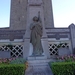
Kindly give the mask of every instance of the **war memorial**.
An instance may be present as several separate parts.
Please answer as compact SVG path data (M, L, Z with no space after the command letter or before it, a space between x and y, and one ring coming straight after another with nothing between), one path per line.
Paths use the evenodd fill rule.
M65 28L55 28L54 26L53 17L52 4L51 0L11 0L11 4L10 17L10 27L4 28L0 28L0 57L2 58L9 57L7 58L14 57L22 57L27 60L33 65L33 62L36 66L36 63L40 64L38 63L44 62L43 66L44 65L49 61L53 60L57 56L61 56L73 54L75 53L75 26L74 24L70 24L69 27ZM44 74L38 74L41 75L46 75Z

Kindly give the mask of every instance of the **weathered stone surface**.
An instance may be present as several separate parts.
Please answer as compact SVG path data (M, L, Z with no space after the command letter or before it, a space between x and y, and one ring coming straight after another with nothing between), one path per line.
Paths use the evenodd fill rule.
M27 0L11 0L11 6L10 19L10 29L16 30L20 30L18 29L22 30L21 29L23 30L24 29L26 29L27 15Z
M50 28L54 27L53 18L52 5L51 0L39 0L41 1L37 0L32 1L34 0L18 0L14 1L16 0L11 0L11 6L10 19L10 29L17 30L21 29L19 30L24 29L26 29L27 22L27 18L29 15L29 18L31 13L27 12L29 10L28 3L31 4L35 4L36 6L39 5L43 4L44 9L43 7L43 13L41 14L44 14L43 17L45 25L46 28ZM34 11L36 12L38 10L33 9L35 10L31 10ZM28 1L28 2L27 3L27 1ZM43 1L43 2L42 3L42 1ZM33 14L33 13L32 12L32 14Z
M45 28L54 28L54 26L53 16L52 5L52 0L43 0L44 4L44 18L45 24Z

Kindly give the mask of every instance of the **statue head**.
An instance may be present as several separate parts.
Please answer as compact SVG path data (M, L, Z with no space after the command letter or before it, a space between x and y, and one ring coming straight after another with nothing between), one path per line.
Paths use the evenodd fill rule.
M33 19L33 21L38 21L38 17L36 16L34 16Z

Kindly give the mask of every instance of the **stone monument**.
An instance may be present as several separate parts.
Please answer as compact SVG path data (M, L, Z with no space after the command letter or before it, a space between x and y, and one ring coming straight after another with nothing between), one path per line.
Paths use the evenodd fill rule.
M75 54L75 25L73 24L72 24L67 28L56 28L54 27L53 16L52 7L52 3L51 1L53 0L11 0L11 4L10 19L10 27L4 28L0 28L0 51L10 51L10 57L22 57L26 59L46 59L55 58L56 56L60 56L60 55L64 56L66 54L70 55L71 54ZM59 50L57 45L62 45L63 48L65 48L63 53L63 49L61 49L59 53L58 49ZM8 45L13 47L11 48L6 46L9 46Z
M36 49L35 46L32 46L30 45L31 44L30 42L30 34L32 34L32 31L30 30L30 25L32 23L34 17L36 16L36 18L39 18L39 22L38 21L36 21L37 22L37 24L34 24L34 25L36 25L36 28L35 31L39 30L39 29L37 29L37 28L40 28L37 26L37 24L39 25L41 25L42 30L41 31L38 31L42 35L41 38L39 37L39 35L37 37L38 38L38 42L37 43L40 43L36 45L39 48L40 47L41 50L38 49L38 50L35 50L35 51L38 51L39 50L40 55L42 55L43 52L43 54L46 58L50 58L50 55L49 55L49 49L48 49L48 45L47 45L48 44L48 40L47 40L47 34L46 34L46 31L45 28L47 28L48 26L45 25L45 23L46 23L45 18L47 18L49 20L48 17L45 17L45 14L44 13L46 9L45 9L44 1L43 0L28 0L28 3L27 3L27 24L26 24L26 32L24 37L24 41L25 41L25 46L24 46L24 49L27 49L27 50L24 50L24 52L23 53L25 53L25 55L24 58L26 58L32 55L32 53L35 55L34 53L36 53L36 52L34 52L34 49ZM54 27L52 23L52 26L49 25L49 29L50 27ZM29 54L29 53L31 50L32 49L32 53ZM49 14L52 15L52 13ZM48 12L49 9L47 11ZM43 43L41 44L41 42ZM51 20L53 21L52 19ZM48 23L49 21L47 22ZM34 38L31 38L34 39ZM40 20L42 20L40 21ZM40 39L40 41L39 40ZM32 45L34 45L32 44ZM38 45L40 45L38 46ZM49 1L50 2L50 1ZM49 4L50 5L50 4ZM39 13L40 13L40 14ZM40 18L39 17L40 17ZM51 18L51 17L50 18ZM32 25L33 25L33 24ZM48 24L47 24L48 25ZM32 48L33 47L33 48ZM38 52L37 52L38 53Z

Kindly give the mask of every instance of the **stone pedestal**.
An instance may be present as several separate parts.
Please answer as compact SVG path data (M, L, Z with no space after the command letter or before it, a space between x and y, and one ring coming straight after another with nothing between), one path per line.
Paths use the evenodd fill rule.
M23 58L28 59L45 59L50 58L49 50L48 45L48 40L46 39L41 39L43 49L44 53L43 52L42 56L32 56L33 48L30 42L30 39L25 39L23 51Z

